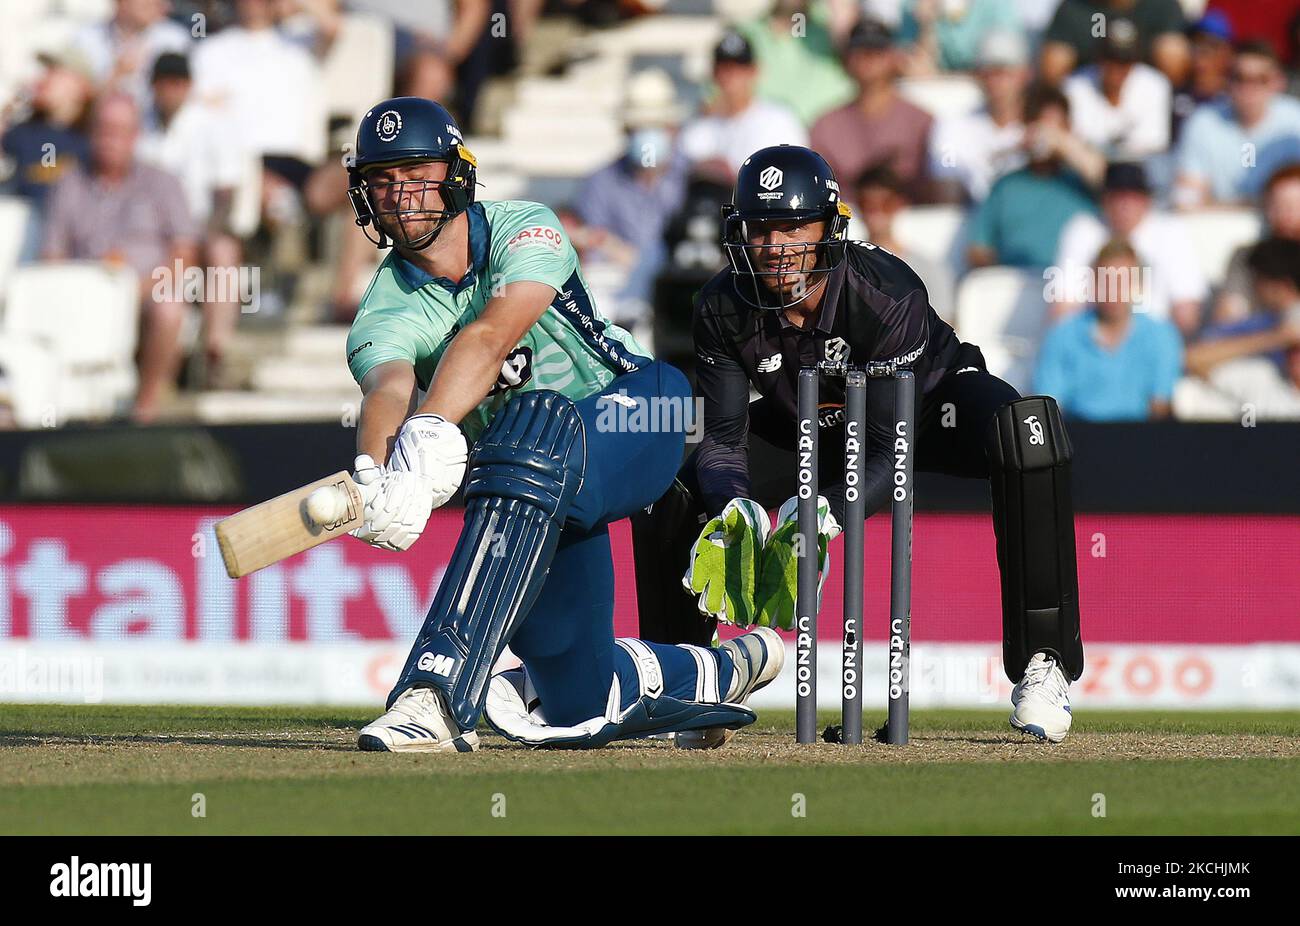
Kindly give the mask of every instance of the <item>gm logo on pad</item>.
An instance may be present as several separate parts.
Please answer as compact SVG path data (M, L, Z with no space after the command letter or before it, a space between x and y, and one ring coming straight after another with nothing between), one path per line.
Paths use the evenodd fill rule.
M771 191L780 187L783 181L783 174L782 170L773 166L769 166L760 173L759 184L763 189Z

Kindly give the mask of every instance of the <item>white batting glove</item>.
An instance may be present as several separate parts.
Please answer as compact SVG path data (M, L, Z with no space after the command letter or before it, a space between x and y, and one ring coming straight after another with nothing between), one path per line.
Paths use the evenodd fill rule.
M386 470L378 465L367 454L356 457L354 480L360 490L364 504L364 523L350 533L375 547L395 551L405 551L421 536L432 510L433 488L429 479L414 473Z
M468 457L468 445L460 429L437 414L415 415L406 421L399 432L389 462L388 471L413 473L430 481L432 509L440 507L454 495L463 480Z

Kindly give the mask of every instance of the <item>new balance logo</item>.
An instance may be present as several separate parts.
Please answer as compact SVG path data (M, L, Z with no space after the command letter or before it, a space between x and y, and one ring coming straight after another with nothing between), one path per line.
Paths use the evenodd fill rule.
M450 656L439 654L423 653L417 663L417 668L422 671L431 672L448 678L453 667L453 660Z
M757 373L769 373L778 371L782 365L782 354L777 354L760 360L757 365Z

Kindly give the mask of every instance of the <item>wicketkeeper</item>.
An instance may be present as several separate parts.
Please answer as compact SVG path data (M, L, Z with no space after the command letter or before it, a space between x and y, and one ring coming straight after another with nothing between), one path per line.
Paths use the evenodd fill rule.
M795 434L797 382L800 368L826 363L856 365L885 360L914 370L917 395L916 469L989 480L1002 581L1004 668L1014 686L1012 726L1058 743L1071 727L1068 687L1083 671L1072 508L1069 485L1071 450L1056 402L1048 396L1021 397L1012 386L988 372L978 346L961 342L930 304L924 284L902 259L873 245L846 240L850 210L825 159L807 148L783 145L758 150L739 169L732 203L724 208L722 239L729 263L697 295L693 322L698 384L704 416L702 441L663 498L633 518L641 633L646 640L704 643L713 639L718 619L742 626L791 628L794 619L796 568ZM821 381L818 555L823 583L828 570L827 548L844 523L844 377L827 375ZM868 380L864 495L868 516L886 504L892 484L893 394L889 380ZM774 527L766 511L779 506Z
M609 413L609 404L690 405L690 385L677 369L652 359L629 333L607 322L593 303L573 248L552 210L532 202L476 202L476 164L449 112L425 98L397 98L378 103L361 121L351 167L350 196L359 224L379 247L393 247L376 272L348 337L348 364L363 392L355 470L367 504L359 539L388 550L407 550L421 534L431 513L463 487L465 519L447 571L382 716L359 732L360 749L391 751L473 750L481 713L506 738L534 746L593 747L618 739L707 728L729 732L755 720L743 701L780 671L784 651L778 634L764 628L717 647L614 640L614 580L607 524L648 505L669 487L683 452L686 415L676 417L677 430L610 427L609 422L646 419ZM522 669L491 673L507 643L522 661Z

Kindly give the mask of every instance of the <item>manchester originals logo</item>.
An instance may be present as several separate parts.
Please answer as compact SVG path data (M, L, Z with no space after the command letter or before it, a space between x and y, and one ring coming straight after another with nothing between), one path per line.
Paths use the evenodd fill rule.
M764 189L770 191L774 190L781 186L783 179L783 174L782 170L773 166L769 166L760 173L758 184Z
M399 113L390 109L382 114L376 124L376 133L379 139L384 142L392 142L402 130L402 119Z

